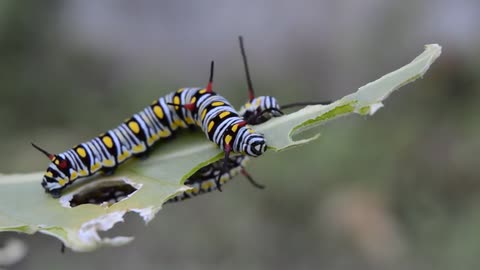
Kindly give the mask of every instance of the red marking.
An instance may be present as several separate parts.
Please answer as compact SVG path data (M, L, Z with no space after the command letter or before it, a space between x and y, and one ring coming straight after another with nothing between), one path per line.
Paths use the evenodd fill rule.
M248 122L244 120L244 121L239 122L238 125L240 127L242 127L246 125L247 123Z
M66 169L68 164L67 165L67 161L66 160L62 160L59 165L60 168L62 169Z
M187 103L189 104L185 104L184 107L186 109L190 111L194 111L196 107L195 103Z
M53 154L48 154L47 158L48 157L51 161L54 161L55 157Z
M206 91L209 93L211 93L213 88L213 83L211 82L209 82L206 88Z
M255 97L254 93L252 89L249 89L249 95L250 103Z

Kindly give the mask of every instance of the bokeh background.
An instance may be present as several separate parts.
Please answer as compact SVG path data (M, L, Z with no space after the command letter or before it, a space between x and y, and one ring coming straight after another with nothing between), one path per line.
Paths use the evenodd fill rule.
M443 54L424 78L395 93L375 116L343 118L322 128L322 139L303 147L262 157L250 163L249 172L268 187L263 191L255 189L241 177L226 186L223 193L216 192L182 203L166 206L147 227L137 215L129 214L125 223L115 227L114 234L134 235L137 239L129 245L118 248L104 248L92 253L59 253L60 243L53 238L38 234L33 236L1 233L0 243L13 236L25 240L30 249L26 258L8 269L388 269L478 269L480 265L480 168L479 164L480 142L480 37L479 2L475 0L451 1L353 1L300 0L296 1L157 1L147 0L57 1L25 1L5 0L0 2L0 173L17 173L43 170L48 162L29 145L33 140L53 152L59 152L115 126L124 118L138 111L154 99L180 87L205 85L208 75L209 60L216 60L215 86L218 91L239 107L247 98L237 35L244 35L255 87L258 94L273 95L283 102L340 98L368 82L407 63L422 51L424 44L437 43L443 46Z

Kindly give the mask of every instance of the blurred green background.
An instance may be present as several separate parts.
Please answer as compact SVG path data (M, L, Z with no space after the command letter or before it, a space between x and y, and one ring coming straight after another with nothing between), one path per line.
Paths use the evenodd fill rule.
M473 0L455 1L317 1L311 0L289 1L113 1L21 1L5 0L0 2L0 133L1 142L0 173L16 173L44 170L48 162L29 145L33 140L53 152L61 152L116 125L160 96L181 87L206 85L209 60L216 60L215 89L239 107L247 97L237 35L243 34L257 94L274 95L283 103L306 100L336 99L407 63L422 51L425 43L438 43L443 46L443 54L423 79L407 86L387 100L384 108L372 118L353 117L342 119L323 128L321 139L307 146L276 154L268 154L251 162L249 170L256 180L268 186L265 191L257 190L241 177L226 186L224 190L165 207L147 227L135 213L127 215L126 223L115 226L113 234L134 235L137 239L129 245L118 248L104 248L92 253L60 253L60 242L41 233L33 236L1 233L0 243L13 236L26 240L30 250L26 258L8 269L377 269L478 269L480 265L480 166L478 157L480 152L480 44L478 11L480 2Z

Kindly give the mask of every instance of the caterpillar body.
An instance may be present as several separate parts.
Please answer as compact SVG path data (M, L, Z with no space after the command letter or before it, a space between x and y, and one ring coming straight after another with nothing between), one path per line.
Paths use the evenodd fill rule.
M225 166L225 160L219 160L202 168L186 180L184 184L192 188L181 193L166 201L166 203L176 202L191 198L196 196L214 191L220 188L240 173L247 178L252 185L263 190L264 186L256 182L245 169L245 167L249 160L248 156L244 155L238 155L230 157ZM273 117L277 117L283 114L280 110L280 106L275 98L270 96L259 96L248 102L240 109L240 113L248 125L257 125L268 121ZM220 179L216 185L217 179Z
M140 112L134 115L119 126L87 142L80 144L65 152L54 155L34 145L39 150L43 152L52 162L49 166L42 180L42 185L46 191L56 197L60 196L61 190L79 178L90 176L100 171L112 174L116 167L133 156L141 156L146 154L152 145L164 138L168 138L178 129L193 126L200 127L210 141L215 143L226 153L226 157L232 152L240 153L254 157L258 156L265 152L267 147L265 140L262 134L255 133L237 113L227 100L208 88L182 88L168 95L157 100Z
M256 182L248 173L245 169L245 167L249 160L248 156L244 155L237 155L229 158L226 165L224 165L225 160L219 160L202 168L196 172L183 183L191 188L190 189L181 193L166 201L165 203L179 202L193 197L211 192L216 190L231 180L240 173L246 177L252 185L263 190L264 186ZM242 116L247 122L249 124L253 125L263 123L271 119L272 115L265 115L264 111L272 108L279 109L278 103L277 103L275 98L266 96L256 97L252 103L249 102L241 108ZM217 182L218 178L220 179L218 185Z
M249 160L248 156L244 155L239 155L228 158L226 166L224 160L217 161L202 168L196 172L183 183L191 188L181 193L166 201L165 203L169 203L176 202L191 198L196 196L214 191L221 187L240 173L246 177L255 187L263 189L264 186L254 181L245 169L246 164ZM247 103L241 108L240 113L247 123L253 125L264 123L273 117L279 115L280 107L274 97L266 96L260 96ZM268 110L276 114L267 114ZM218 183L216 179L220 179Z
M219 186L222 186L232 179L243 170L248 161L248 157L244 155L240 155L228 158L227 171L224 173L224 160L217 161L202 168L196 172L183 183L191 188L169 199L165 203L177 202L217 190L216 179L220 177Z
M240 111L241 117L226 99L212 91L213 61L211 65L209 82L206 88L182 88L156 100L142 111L134 115L115 128L87 142L80 144L65 152L58 154L51 154L32 143L34 147L46 155L51 162L45 173L41 183L46 192L55 197L59 197L63 189L79 178L91 176L100 171L111 175L118 166L133 156L141 157L146 156L154 144L172 136L178 128L199 127L205 134L208 139L218 145L226 154L223 160L207 166L198 174L202 177L193 178L191 182L185 183L201 183L215 178L215 188L204 189L205 192L215 189L221 190L221 185L230 179L230 174L240 168L242 172L253 184L258 186L244 170L242 166L245 156L258 157L267 150L267 144L263 135L255 132L249 125L255 125L267 121L271 118L283 115L274 97L255 97L248 69L242 38L239 38L247 79L249 94L249 100ZM296 103L284 106L284 108L308 104L306 103ZM240 154L240 158L234 157L230 158L230 152ZM221 183L221 179L225 172L228 176ZM307 103L310 104L324 104L322 103Z
M187 199L219 189L225 184L231 180L240 173L246 177L254 187L263 189L265 187L254 180L245 169L245 165L249 159L246 155L238 155L230 158L217 161L202 168L186 180L184 184L192 188L175 196L166 201L166 203L178 202ZM308 102L300 102L288 104L280 106L275 97L271 96L255 96L249 70L242 37L240 35L239 40L244 65L248 88L249 96L249 101L240 108L239 113L249 125L256 125L264 123L275 117L283 116L281 109L285 109L298 106L323 104L324 105L331 103L331 101Z

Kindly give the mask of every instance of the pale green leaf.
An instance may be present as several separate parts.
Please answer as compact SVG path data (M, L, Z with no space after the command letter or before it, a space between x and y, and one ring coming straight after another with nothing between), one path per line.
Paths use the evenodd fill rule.
M40 232L51 235L63 241L65 245L77 251L90 251L102 245L122 245L132 240L128 237L100 238L97 231L108 230L116 223L123 220L124 213L131 211L139 213L147 222L153 218L167 199L187 189L181 183L198 169L219 159L222 155L218 147L206 139L203 134L190 134L183 132L176 139L160 145L147 160L132 160L123 165L112 177L96 177L79 182L66 190L60 199L54 199L43 192L40 183L42 173L10 175L0 175L0 231L15 231L29 233ZM382 101L398 88L422 76L441 53L441 47L435 44L427 45L424 52L407 65L362 87L356 92L326 106L319 105L310 106L291 114L271 120L254 128L264 134L271 150L282 150L308 142L317 137L294 141L292 136L336 118L354 113L370 116L383 106ZM127 198L110 206L104 205L84 204L71 208L68 203L73 194L83 190L109 184L116 181L124 181L139 189Z

